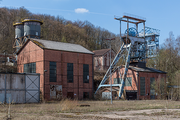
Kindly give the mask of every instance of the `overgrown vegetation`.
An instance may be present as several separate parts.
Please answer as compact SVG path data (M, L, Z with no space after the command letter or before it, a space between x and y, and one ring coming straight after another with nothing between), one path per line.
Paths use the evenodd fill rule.
M147 64L149 68L150 67L154 68L167 72L166 80L164 83L160 83L161 89L159 86L158 90L163 89L166 93L163 92L163 94L167 94L169 99L178 100L180 99L180 79L179 80L180 72L180 63L179 65L180 59L180 36L178 36L175 40L175 38L172 32L169 33L169 38L167 38L162 46L160 47L158 55L156 58L148 60Z

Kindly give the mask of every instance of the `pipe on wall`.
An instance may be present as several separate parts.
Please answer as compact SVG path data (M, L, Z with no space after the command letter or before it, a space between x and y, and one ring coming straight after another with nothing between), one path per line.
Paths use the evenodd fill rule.
M137 74L137 84L136 82L137 90L137 100L139 100L139 72L137 72L136 76Z

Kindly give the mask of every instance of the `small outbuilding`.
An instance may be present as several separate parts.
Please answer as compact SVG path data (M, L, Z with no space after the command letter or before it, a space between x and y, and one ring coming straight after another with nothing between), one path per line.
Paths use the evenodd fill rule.
M18 72L23 73L40 73L40 90L44 98L47 100L59 99L68 97L69 98L85 99L92 98L93 96L93 55L94 53L88 50L80 45L76 44L65 43L61 42L45 40L37 39L28 39L25 43L20 49L17 53L18 57L17 60Z

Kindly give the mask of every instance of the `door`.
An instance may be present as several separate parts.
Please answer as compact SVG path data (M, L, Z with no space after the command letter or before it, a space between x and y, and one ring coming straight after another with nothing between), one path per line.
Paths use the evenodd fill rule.
M67 98L72 99L74 98L74 93L72 92L68 92L67 94Z
M27 74L25 77L26 87L26 95L25 93L26 97L25 97L26 99L26 103L34 103L39 102L40 98L40 75L31 74Z

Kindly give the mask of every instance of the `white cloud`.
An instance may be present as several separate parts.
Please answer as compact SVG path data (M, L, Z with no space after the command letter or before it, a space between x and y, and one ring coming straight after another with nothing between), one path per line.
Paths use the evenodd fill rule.
M74 12L79 13L86 13L90 11L84 8L78 8L74 10L76 11Z

